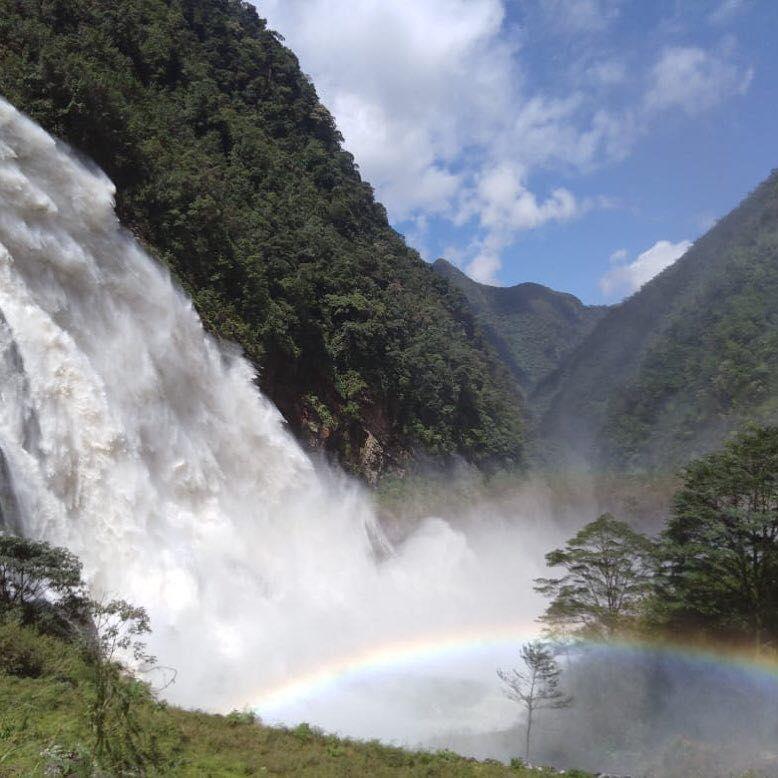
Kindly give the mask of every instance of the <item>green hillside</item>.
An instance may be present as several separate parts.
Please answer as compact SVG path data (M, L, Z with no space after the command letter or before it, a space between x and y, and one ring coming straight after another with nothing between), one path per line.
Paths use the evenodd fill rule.
M261 384L300 438L336 454L347 466L375 479L381 471L404 463L413 448L435 455L457 454L474 463L521 460L522 421L515 390L477 328L463 298L425 264L388 225L385 212L342 144L341 136L296 59L246 1L223 0L0 0L0 93L46 128L100 165L117 185L117 210L122 221L178 277L211 332L240 344L259 370Z
M448 752L412 752L371 742L358 742L326 735L302 723L294 729L264 727L250 710L222 716L183 710L160 701L158 694L179 679L173 668L159 666L145 646L151 627L146 610L121 600L93 599L84 581L80 561L66 549L0 533L0 776L77 776L101 778L112 776L234 776L257 775L361 776L374 775L429 776L494 776L531 774L517 761L512 768L496 762L479 763ZM130 657L136 669L133 673L121 662Z
M682 258L605 316L562 367L536 390L534 402L551 402L542 428L556 454L566 450L572 461L621 469L667 469L717 445L726 433L748 419L766 421L778 419L778 172L774 172L746 200L698 241Z
M471 306L485 334L523 391L529 392L562 363L567 356L586 336L607 311L607 306L587 306L571 294L561 293L535 283L524 283L509 287L495 287L476 282L444 259L438 259L433 266L435 270L463 292Z
M184 710L160 703L129 678L124 680L126 694L132 693L131 717L111 718L112 757L126 764L126 769L106 768L104 759L95 761L93 715L95 690L92 670L76 648L63 641L11 623L0 625L0 776L11 777L139 775L221 777L254 775L335 776L527 776L557 775L556 771L508 767L496 762L478 762L447 752L413 752L372 742L359 742L326 735L304 724L293 729L265 727L243 712L224 716Z

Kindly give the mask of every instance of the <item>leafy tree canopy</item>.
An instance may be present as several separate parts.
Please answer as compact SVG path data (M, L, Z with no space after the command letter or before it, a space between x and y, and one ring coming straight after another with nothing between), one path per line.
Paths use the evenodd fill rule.
M71 628L71 622L85 608L85 592L81 576L81 565L78 559L66 549L54 547L45 542L39 542L0 532L0 619L16 618L25 624L34 624L56 633L68 632Z
M723 450L694 461L685 468L683 484L676 496L673 513L664 535L666 565L664 587L661 594L672 622L687 628L700 628L715 632L750 636L758 647L767 639L778 635L778 427L751 427L727 443Z
M556 549L546 554L546 562L551 567L562 567L566 573L558 578L542 578L536 580L535 590L553 599L542 619L552 634L563 636L575 635L591 638L607 638L624 628L638 616L645 597L652 587L654 564L654 544L647 538L607 513L584 527L560 549Z

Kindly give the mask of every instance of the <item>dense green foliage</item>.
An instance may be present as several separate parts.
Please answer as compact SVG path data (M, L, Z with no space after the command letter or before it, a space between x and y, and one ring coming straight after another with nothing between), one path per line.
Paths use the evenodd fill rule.
M0 531L0 620L12 619L23 625L35 624L41 630L47 633L59 635L71 635L82 614L85 595L81 575L81 565L77 558L65 549L53 547L46 543L27 540Z
M540 388L539 395L553 398L544 425L547 434L559 444L568 444L585 459L620 469L673 466L716 447L727 433L746 420L772 421L778 414L778 173L774 173L743 203L694 244L687 254L622 304L612 309L571 357L569 363Z
M460 294L435 274L387 223L386 214L341 143L341 136L294 57L246 1L223 0L0 0L0 93L50 131L93 159L116 183L119 217L178 277L211 332L240 344L259 369L260 383L298 433L359 469L377 472L415 446L434 454L458 453L477 463L520 459L522 419L507 376L491 354Z
M655 550L653 544L644 536L609 514L604 514L596 520L586 525L560 549L556 549L545 555L548 566L562 568L565 572L561 577L536 579L536 590L552 600L542 619L549 631L556 636L573 634L592 639L607 639L628 629L641 612L641 606L653 586L655 562Z
M610 639L644 630L650 638L667 637L751 644L758 653L778 640L778 426L762 427L750 426L727 442L721 450L690 462L681 472L681 485L675 496L673 510L660 537L651 540L607 514L586 526L564 546L547 554L548 566L563 568L563 577L537 580L537 590L552 599L542 619L553 637Z
M495 287L475 282L444 259L438 259L433 266L435 270L463 292L471 306L484 332L523 392L528 393L562 363L569 354L593 328L607 311L606 306L586 306L572 295L554 291L539 284L525 283L509 287Z
M778 427L750 429L728 443L723 450L693 462L685 469L683 486L676 495L674 511L664 535L664 547L667 569L663 571L660 593L666 617L683 628L697 627L717 635L748 635L758 649L778 637Z

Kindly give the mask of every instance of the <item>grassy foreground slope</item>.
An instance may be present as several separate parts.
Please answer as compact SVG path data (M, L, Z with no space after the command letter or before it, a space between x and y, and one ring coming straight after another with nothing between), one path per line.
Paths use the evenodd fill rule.
M621 304L612 308L559 371L544 382L535 393L551 402L544 423L545 436L590 465L619 469L672 468L716 447L728 432L749 419L767 423L778 418L778 171L774 173L702 238L678 261Z
M338 455L344 464L373 478L417 449L433 455L457 454L476 464L521 460L522 421L518 398L504 370L481 334L461 294L433 272L388 224L386 213L362 178L331 117L292 54L245 0L0 0L0 93L44 127L96 162L117 185L117 210L121 219L179 279L211 332L240 344L259 370L261 385L302 439Z
M89 667L74 647L53 637L42 635L32 629L6 624L0 626L0 775L5 777L118 775L215 776L274 775L309 776L543 776L557 773L508 767L495 762L481 763L446 752L412 752L371 742L355 742L319 733L304 724L294 729L267 728L241 713L222 716L183 710L159 703L139 688L132 704L133 747L143 755L141 772L101 772L91 758L93 734L89 713L95 697ZM127 735L115 725L111 735L119 741Z

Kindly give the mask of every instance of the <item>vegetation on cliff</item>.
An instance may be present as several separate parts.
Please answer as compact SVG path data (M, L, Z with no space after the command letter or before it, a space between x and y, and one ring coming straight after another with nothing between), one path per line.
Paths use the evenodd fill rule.
M227 0L0 0L0 94L102 167L117 185L117 210L122 221L175 273L211 332L240 344L259 370L261 385L300 436L336 454L349 466L374 475L415 447L434 455L458 454L477 464L521 459L522 422L518 399L504 371L492 355L461 295L431 270L388 224L385 212L363 180L334 123L296 59L246 1Z

